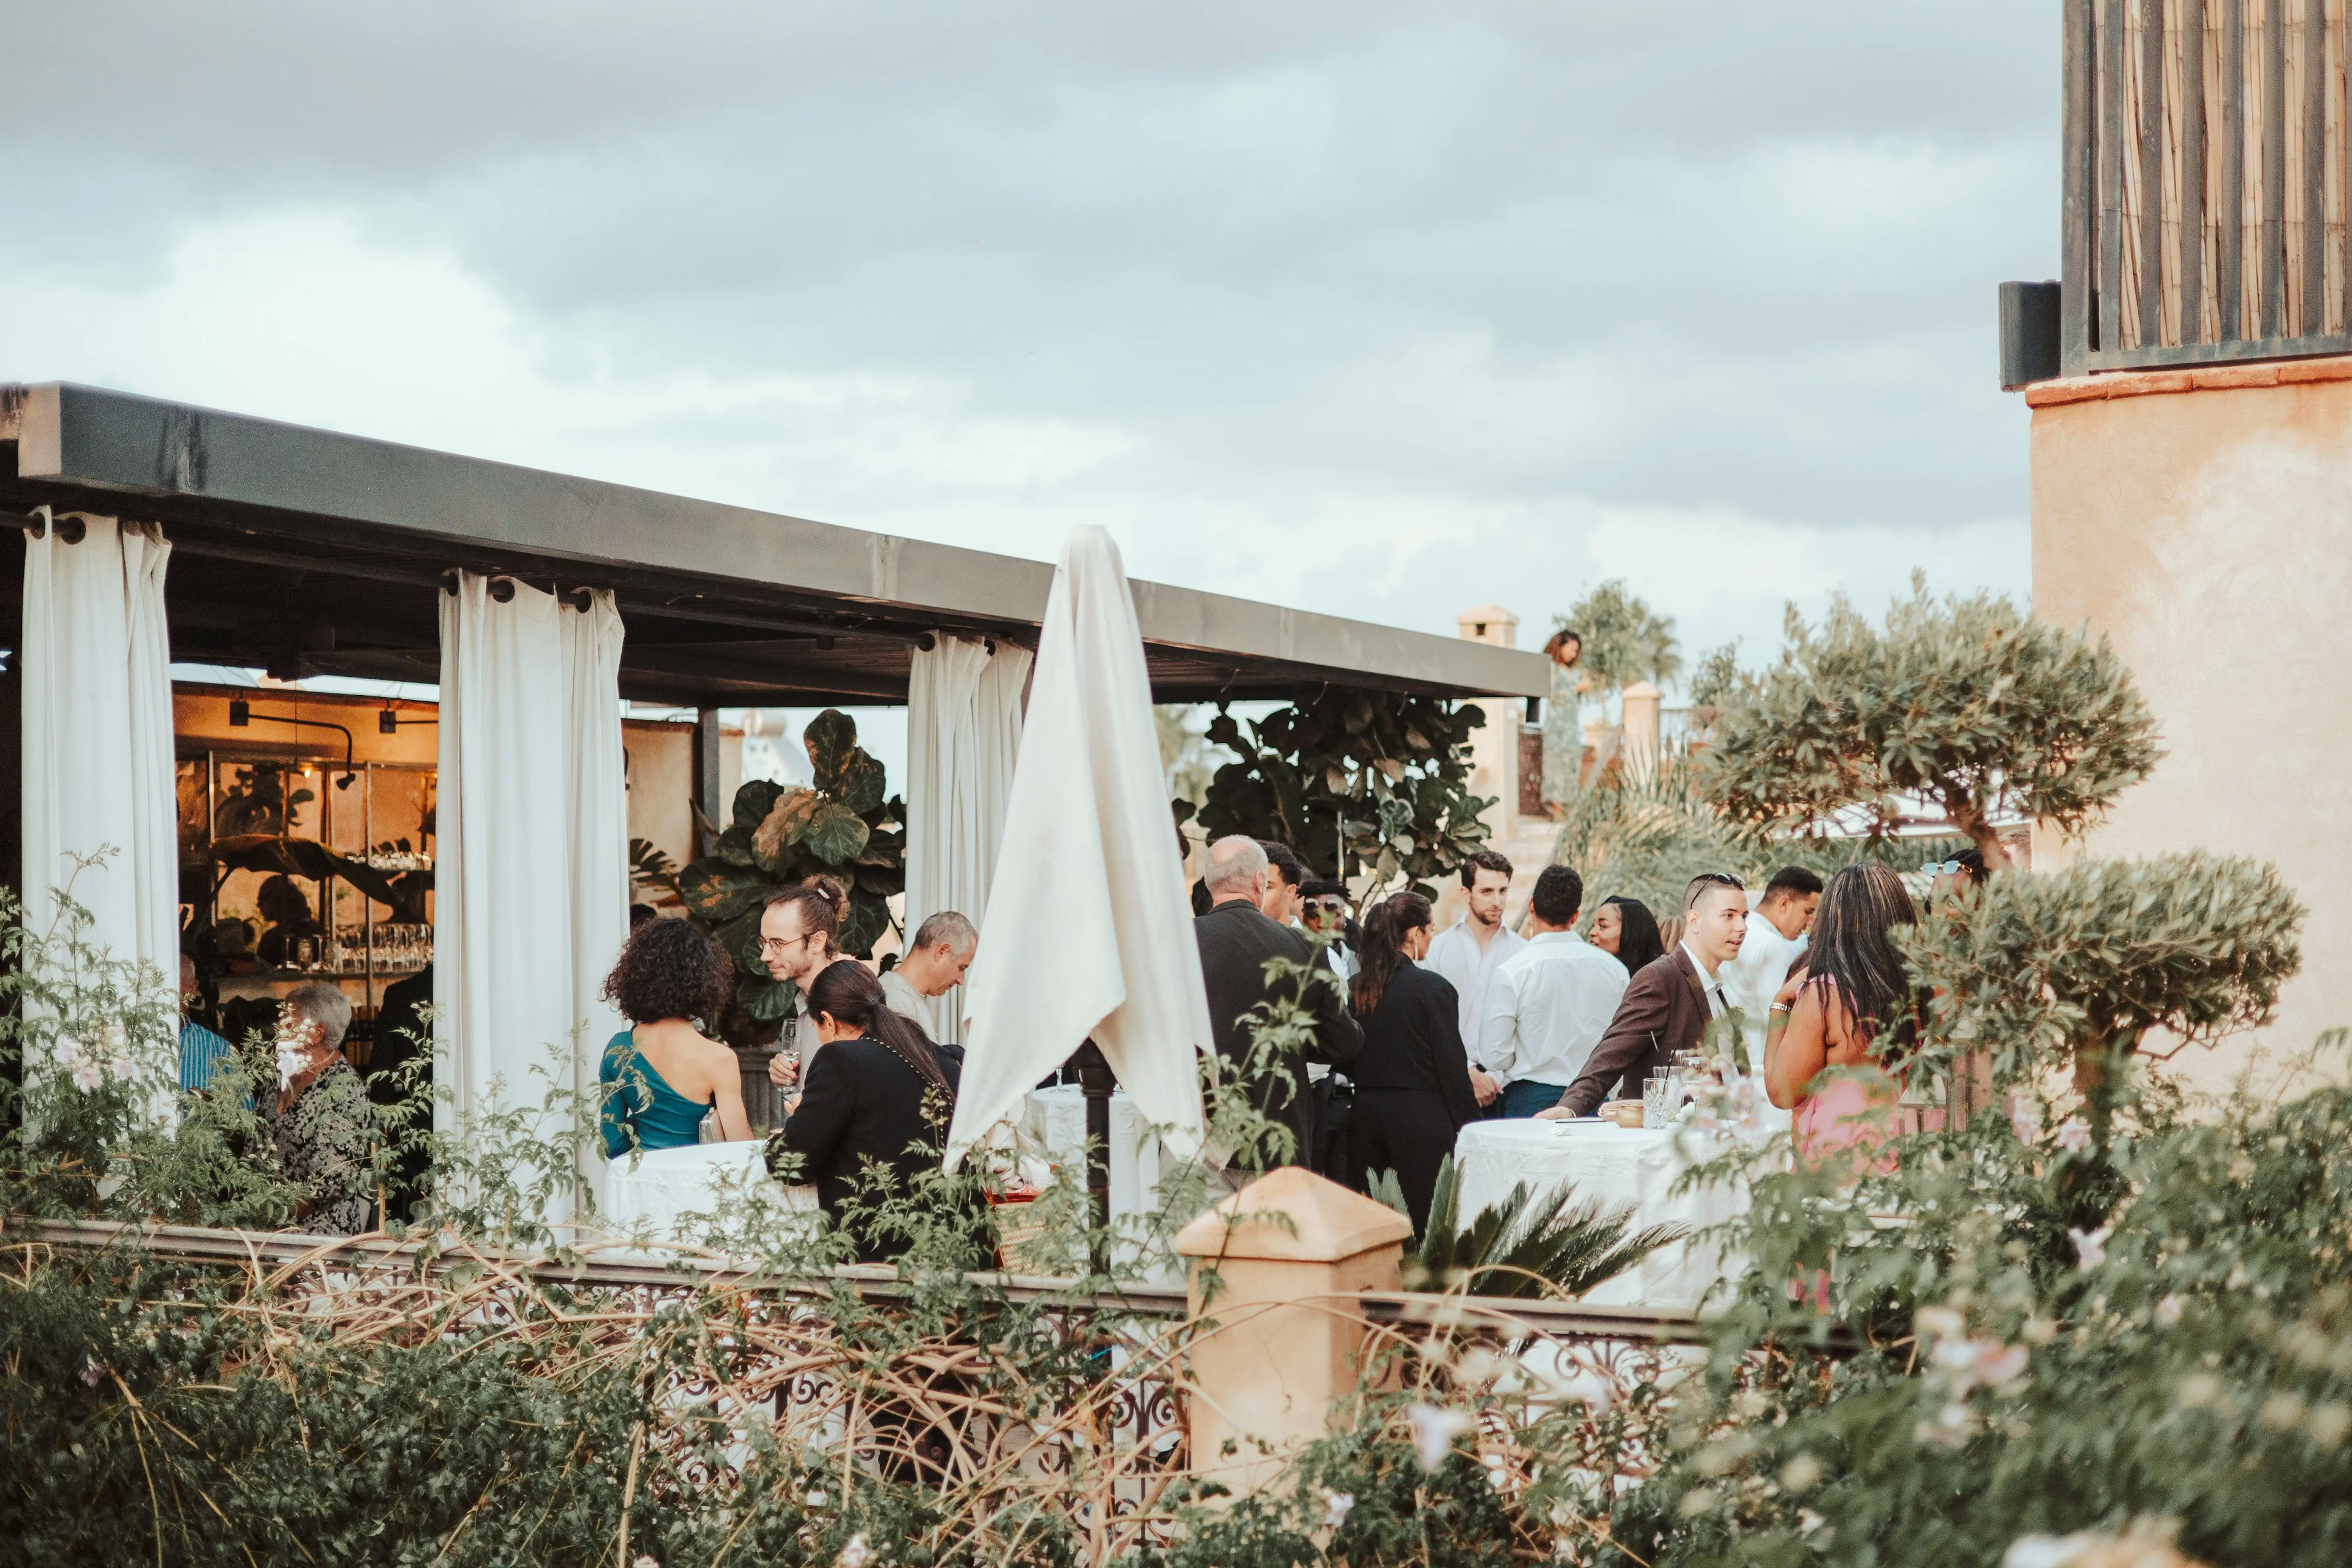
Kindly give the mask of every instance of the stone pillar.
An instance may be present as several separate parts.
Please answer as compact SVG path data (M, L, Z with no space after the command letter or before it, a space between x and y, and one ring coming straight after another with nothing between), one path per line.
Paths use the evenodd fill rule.
M1622 690L1622 744L1625 769L1634 777L1654 776L1661 747L1661 690L1652 683L1641 680Z
M1175 1240L1176 1252L1191 1259L1190 1305L1198 1323L1190 1353L1193 1386L1189 1411L1193 1466L1242 1495L1267 1485L1290 1451L1328 1433L1336 1405L1357 1390L1368 1328L1356 1305L1360 1292L1399 1289L1402 1249L1411 1225L1392 1209L1302 1168L1286 1166L1270 1173L1183 1227Z
M1495 798L1496 804L1482 815L1497 847L1510 838L1517 826L1518 801L1518 742L1523 706L1517 698L1491 698L1479 700L1487 721L1471 735L1472 772L1469 786L1472 795ZM1513 613L1490 604L1464 611L1456 618L1462 639L1515 648L1518 619Z

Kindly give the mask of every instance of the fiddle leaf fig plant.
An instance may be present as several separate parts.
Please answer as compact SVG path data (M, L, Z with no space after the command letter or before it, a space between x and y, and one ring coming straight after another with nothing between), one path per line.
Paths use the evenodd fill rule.
M854 720L829 709L810 722L803 734L815 782L808 787L751 780L737 791L729 825L705 854L677 873L677 893L689 918L710 932L732 958L738 977L733 1010L721 1027L739 1045L764 1035L793 1010L797 992L791 983L770 976L759 954L759 921L771 897L814 876L830 876L848 893L849 908L836 942L842 952L864 958L891 923L887 900L905 886L905 812L903 801L887 795L884 765L857 745Z
M1469 736L1485 721L1481 710L1418 695L1326 687L1302 691L1293 702L1247 727L1225 712L1210 723L1207 739L1238 754L1213 775L1198 818L1213 837L1238 833L1286 842L1319 877L1344 876L1369 868L1383 888L1400 877L1424 886L1455 870L1487 841L1490 830L1479 814L1494 803L1469 794Z

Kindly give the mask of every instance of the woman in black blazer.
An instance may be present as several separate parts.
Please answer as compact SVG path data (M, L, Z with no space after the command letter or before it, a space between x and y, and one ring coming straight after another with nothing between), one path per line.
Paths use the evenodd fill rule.
M856 961L839 960L821 971L808 987L809 1017L823 1046L810 1059L803 1089L782 1126L771 1136L767 1158L772 1172L786 1177L786 1156L799 1156L798 1179L814 1182L821 1208L831 1223L848 1230L861 1262L890 1261L908 1251L913 1239L903 1227L880 1224L876 1210L885 1195L904 1201L924 1170L937 1171L954 1108L959 1062L944 1058L915 1023L887 1006L875 976Z
M1457 994L1449 981L1413 962L1425 956L1432 936L1432 905L1422 896L1404 892L1374 908L1363 923L1360 968L1351 985L1351 999L1363 1027L1364 1047L1348 1071L1357 1089L1349 1135L1359 1184L1368 1189L1373 1173L1394 1170L1418 1234L1425 1230L1437 1174L1461 1127L1479 1117L1459 1022Z

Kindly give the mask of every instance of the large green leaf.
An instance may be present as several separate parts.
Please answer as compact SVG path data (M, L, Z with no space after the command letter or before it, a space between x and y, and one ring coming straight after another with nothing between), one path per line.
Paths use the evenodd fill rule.
M771 872L781 870L791 849L802 842L810 822L823 801L814 792L795 786L782 793L751 840L755 862Z
M850 864L865 849L871 832L861 816L838 801L826 800L818 806L810 820L802 840L809 851L831 868Z
M766 909L763 900L735 917L719 924L709 933L733 962L738 976L754 978L771 978L760 955L760 924Z
M824 794L835 794L837 778L857 749L855 721L838 710L827 709L810 721L803 730L803 742L811 761L814 787Z
M851 811L861 816L875 812L884 805L887 790L886 770L879 761L862 750L857 750L837 775L834 787L828 793Z
M717 857L737 866L749 868L757 864L752 833L740 825L730 826L720 835L714 847Z
M760 904L772 884L757 871L714 857L707 857L689 865L679 876L679 894L688 912L708 930L730 921Z
M761 1024L777 1022L791 1015L794 1009L796 988L791 982L748 976L739 981L736 1000L746 1015Z
M732 823L748 834L756 829L772 809L784 786L770 780L753 780L745 783L739 789L733 802Z
M849 910L835 939L839 951L853 957L866 958L891 923L887 900L861 890L851 893Z

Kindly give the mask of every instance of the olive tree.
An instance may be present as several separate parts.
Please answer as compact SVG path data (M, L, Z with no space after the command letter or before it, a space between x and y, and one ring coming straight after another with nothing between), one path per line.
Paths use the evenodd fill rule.
M1921 923L1908 940L1911 962L1936 990L1941 1019L1986 1056L1999 1083L2024 1084L2042 1062L2071 1059L2095 1137L2103 1145L2126 1084L2123 1067L2152 1029L2164 1029L2180 1048L2270 1022L2282 985L2300 966L2297 933L2305 911L2267 861L2189 851L2132 860L2088 859L2058 870L1990 879L1960 910Z
M1933 599L1919 576L1875 626L1839 595L1817 628L1789 609L1787 649L1770 671L1737 681L1717 726L1708 771L1708 790L1730 818L1757 829L1801 830L1836 814L1862 810L1879 833L1939 816L2000 864L1996 820L2022 816L2074 837L2098 820L2121 791L2144 777L2162 754L2153 719L2123 663L2103 637L2040 622L2004 597L1989 594Z

